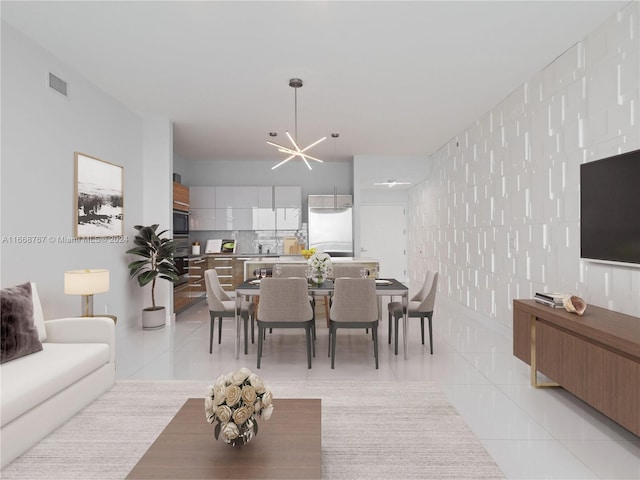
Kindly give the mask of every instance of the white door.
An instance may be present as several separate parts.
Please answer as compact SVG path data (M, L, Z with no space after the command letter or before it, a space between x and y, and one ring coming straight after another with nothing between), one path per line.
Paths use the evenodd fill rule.
M401 205L362 205L360 209L361 256L378 260L380 267L379 278L395 278L401 281L406 281L406 258L405 207Z

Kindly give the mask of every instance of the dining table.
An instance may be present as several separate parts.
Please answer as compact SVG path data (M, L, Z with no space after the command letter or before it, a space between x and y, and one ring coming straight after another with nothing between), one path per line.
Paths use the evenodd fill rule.
M397 279L391 278L386 279L375 279L376 285L376 293L378 300L378 319L382 321L382 297L387 296L391 297L400 296L403 310L403 340L404 358L408 360L408 337L407 333L408 323L408 287ZM260 279L247 279L236 288L236 295L235 300L236 304L235 315L236 325L235 358L239 358L241 335L241 322L240 311L243 299L259 296L260 286ZM324 297L333 295L334 283L332 279L328 279L319 284L312 282L309 283L309 294L315 297Z

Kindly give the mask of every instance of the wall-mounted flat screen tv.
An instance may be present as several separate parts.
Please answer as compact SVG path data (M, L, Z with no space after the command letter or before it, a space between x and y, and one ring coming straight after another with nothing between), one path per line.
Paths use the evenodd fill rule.
M628 265L640 268L640 149L611 157L586 163L580 166L581 215L580 224L581 258L597 261Z

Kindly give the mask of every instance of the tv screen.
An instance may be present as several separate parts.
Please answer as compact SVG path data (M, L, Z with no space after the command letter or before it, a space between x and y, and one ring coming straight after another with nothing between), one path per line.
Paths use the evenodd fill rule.
M580 222L581 258L632 265L640 267L640 150L634 151L580 165L581 218Z

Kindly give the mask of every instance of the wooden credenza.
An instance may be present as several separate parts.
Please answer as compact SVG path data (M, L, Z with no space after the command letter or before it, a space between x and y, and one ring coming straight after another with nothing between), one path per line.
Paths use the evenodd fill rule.
M531 300L513 300L513 347L514 355L532 367L532 384L535 384L539 372L635 434L640 436L640 318L589 305L582 317L564 310L551 308Z

